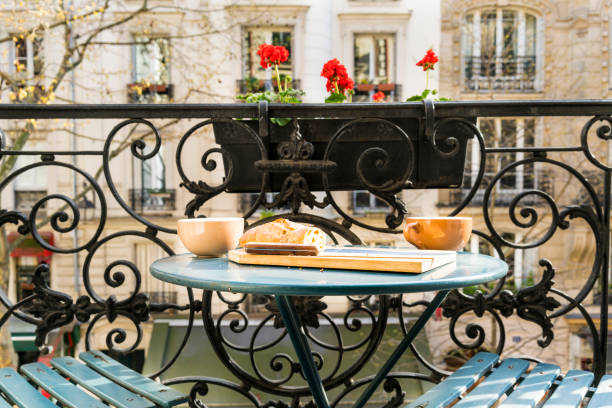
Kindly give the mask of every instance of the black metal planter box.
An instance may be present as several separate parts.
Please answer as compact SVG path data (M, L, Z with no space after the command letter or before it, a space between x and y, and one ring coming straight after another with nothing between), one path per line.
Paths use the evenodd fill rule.
M313 145L314 151L308 160L322 160L329 145L328 160L336 163L335 169L328 172L329 189L333 191L367 189L358 175L358 166L369 184L379 186L405 173L407 166L413 166L412 174L404 188L432 188L459 187L462 182L468 139L473 138L473 132L465 126L457 123L451 123L440 129L436 137L438 147L443 151L451 149L443 142L452 136L458 140L459 146L457 153L451 157L442 157L424 137L424 120L411 118L395 118L387 120L375 119L371 122L358 122L346 127L330 146L330 141L336 132L352 120L341 119L298 119L299 129L303 139ZM261 159L261 154L252 134L239 125L226 122L214 122L213 126L216 142L231 155L233 162L233 177L227 187L228 192L257 192L261 190L261 172L255 169L255 162ZM270 123L269 136L261 138L267 149L269 160L282 160L280 149L290 141L295 127L291 124L280 126ZM325 191L321 171L301 172L311 191ZM271 172L269 191L279 191L290 172ZM258 133L259 125L258 120L241 120L245 124ZM411 147L395 124L411 139L415 162L411 163ZM227 175L228 159L224 156L224 163Z

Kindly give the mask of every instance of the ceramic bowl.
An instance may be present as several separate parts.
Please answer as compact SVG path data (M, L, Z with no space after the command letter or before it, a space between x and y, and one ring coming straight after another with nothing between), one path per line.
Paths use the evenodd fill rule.
M462 250L468 241L472 230L472 217L407 217L403 231L405 239L410 243L420 249L437 250Z
M199 256L218 257L223 255L237 246L244 229L244 219L239 217L211 217L205 218L182 219L178 221L177 231L180 239L184 246L192 253Z

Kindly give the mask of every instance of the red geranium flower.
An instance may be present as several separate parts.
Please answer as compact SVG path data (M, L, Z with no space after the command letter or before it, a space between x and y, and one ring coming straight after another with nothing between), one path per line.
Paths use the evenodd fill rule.
M376 102L383 102L386 96L382 91L377 91L372 97L373 101Z
M289 54L288 50L283 46L276 46L269 44L261 44L257 52L261 59L260 63L263 68L266 69L274 65L277 65L288 60Z
M426 55L415 65L420 66L422 66L424 71L431 70L433 70L435 65L439 60L435 53L432 49L429 49L426 53Z
M337 92L344 94L346 90L350 90L354 89L354 82L348 75L346 67L339 62L336 58L335 58L325 63L321 72L321 76L327 79L326 87L327 91L332 93Z

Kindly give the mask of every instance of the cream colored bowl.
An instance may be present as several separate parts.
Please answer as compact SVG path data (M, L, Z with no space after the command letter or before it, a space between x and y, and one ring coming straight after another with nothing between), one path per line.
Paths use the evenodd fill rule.
M208 218L203 218L183 219L179 220L177 229L179 238L185 247L195 255L202 256L218 257L223 255L237 246L244 229L244 219L239 217L210 217Z
M420 249L437 250L449 250L460 251L467 244L472 230L472 217L407 217L404 229L404 236L406 240L415 246Z

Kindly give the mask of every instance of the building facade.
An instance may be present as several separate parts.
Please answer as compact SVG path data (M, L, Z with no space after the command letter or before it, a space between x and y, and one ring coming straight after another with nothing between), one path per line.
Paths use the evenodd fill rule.
M610 1L584 1L442 0L441 4L440 93L455 100L606 99L610 97ZM532 157L531 153L523 151L488 153L482 187L462 214L474 216L475 229L487 231L482 211L487 211L501 236L507 241L524 246L541 238L552 221L550 208L527 194L515 209L512 201L524 190L540 190L550 195L559 206L578 205L586 200L586 191L575 178L553 166L542 163L530 163L514 167L495 182L492 198L495 207L483 208L484 190L506 165ZM503 248L514 276L514 286L519 288L537 280L542 272L537 262L543 258L550 259L556 269L555 286L575 296L588 277L595 255L595 243L585 224L574 224L567 231L554 237L544 245L530 248ZM549 118L493 117L478 119L487 148L526 148L540 146L579 146L584 120L580 118ZM588 367L590 362L583 352L590 348L588 336L584 336L586 322L577 316L555 319L555 346L542 350L529 335L527 327L509 325L513 344L510 349L520 350L573 368ZM457 205L471 188L480 167L477 140L468 154L463 188L453 191L440 191L439 205L442 212ZM569 164L597 185L593 166L585 162L581 153L561 152L547 156ZM535 207L540 218L534 227L524 228L510 218L512 211L520 223L527 221L528 215L518 213L523 206ZM604 162L610 159L610 146L590 140L590 145ZM481 237L472 235L471 250L493 251Z

